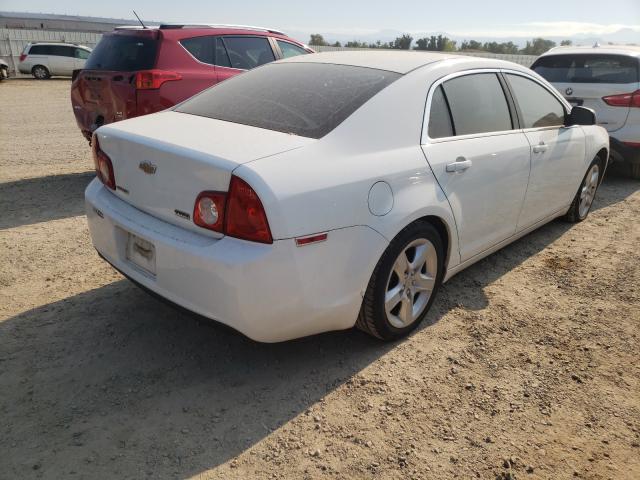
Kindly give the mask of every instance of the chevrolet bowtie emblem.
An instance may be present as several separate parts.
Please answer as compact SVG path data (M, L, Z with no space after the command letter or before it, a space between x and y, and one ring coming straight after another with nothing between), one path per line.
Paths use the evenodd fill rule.
M157 166L149 162L145 161L139 163L139 169L143 171L145 173L150 175L155 174L156 170L157 170Z

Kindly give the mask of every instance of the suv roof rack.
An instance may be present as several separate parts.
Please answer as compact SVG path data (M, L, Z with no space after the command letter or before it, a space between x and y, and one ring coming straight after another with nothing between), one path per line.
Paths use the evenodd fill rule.
M282 35L285 35L285 33L279 30L270 28L261 27L244 25L226 24L194 24L191 23L187 24L160 24L159 29L173 29L196 28L218 28L239 29L259 31L264 32Z

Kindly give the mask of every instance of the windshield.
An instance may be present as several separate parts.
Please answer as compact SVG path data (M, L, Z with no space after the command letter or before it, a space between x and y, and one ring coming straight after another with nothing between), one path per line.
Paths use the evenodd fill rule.
M153 69L155 62L158 41L147 36L137 35L104 35L89 57L84 68L94 70L129 71Z
M329 64L299 62L294 63L270 64L232 78L209 89L177 106L175 111L313 138L320 138L334 129L374 95L401 76L397 73L368 68Z

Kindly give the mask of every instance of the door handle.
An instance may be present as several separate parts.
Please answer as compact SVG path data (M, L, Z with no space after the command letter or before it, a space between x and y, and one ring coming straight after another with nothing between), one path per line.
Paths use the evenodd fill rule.
M548 147L547 146L544 142L539 142L541 143L533 147L533 153L542 153L546 152Z
M472 166L472 161L468 160L463 157L458 157L455 162L446 165L446 171L451 173L456 172L462 172L468 169Z

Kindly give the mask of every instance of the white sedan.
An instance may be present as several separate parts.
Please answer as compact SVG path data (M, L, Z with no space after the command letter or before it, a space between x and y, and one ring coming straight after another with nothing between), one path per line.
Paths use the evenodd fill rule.
M300 56L264 66L215 86L169 110L99 128L92 139L97 178L86 189L86 209L93 244L101 256L130 279L175 304L228 325L257 341L272 342L355 326L387 341L412 332L426 315L441 284L466 267L555 218L563 216L571 222L585 220L608 163L608 136L589 109L571 106L539 75L515 64L496 60L411 52L342 52Z

